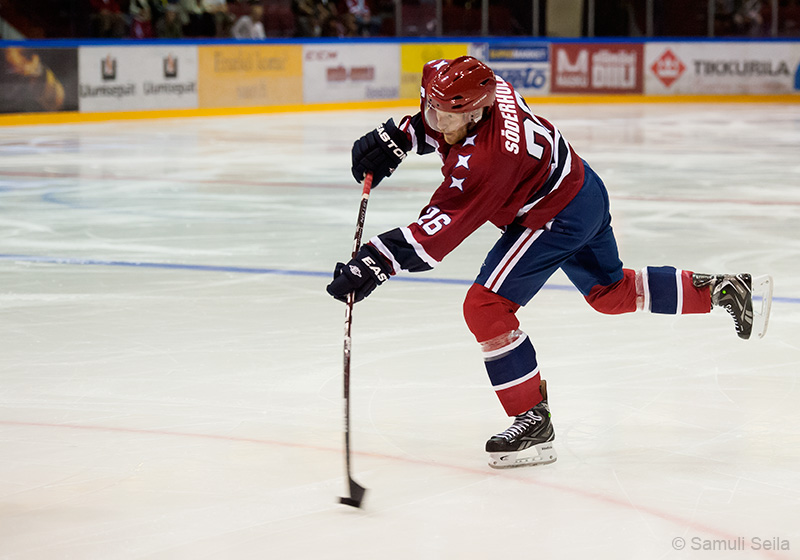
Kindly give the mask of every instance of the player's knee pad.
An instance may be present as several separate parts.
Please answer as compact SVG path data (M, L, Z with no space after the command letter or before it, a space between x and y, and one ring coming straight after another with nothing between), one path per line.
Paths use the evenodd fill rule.
M463 306L464 317L468 327L479 342L484 342L495 338L503 334L516 330L520 326L515 314L518 309L519 305L493 292L480 284L473 284L467 294Z
M637 305L637 292L636 285L637 273L630 269L623 269L623 278L620 280L608 286L594 286L585 300L596 310L605 314L621 314L635 311L642 306Z

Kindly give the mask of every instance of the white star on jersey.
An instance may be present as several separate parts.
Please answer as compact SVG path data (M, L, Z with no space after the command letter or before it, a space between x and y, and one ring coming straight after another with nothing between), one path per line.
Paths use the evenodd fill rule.
M463 183L465 179L465 178L458 179L454 177L451 177L452 181L451 186L450 184L449 188L457 188L461 191L463 192Z
M475 146L474 142L477 136L477 134L466 138L463 143L463 146L467 146L470 145Z
M471 154L466 156L460 155L458 155L458 162L455 167L455 168L462 167L469 169L469 163L468 165L469 158L473 155Z

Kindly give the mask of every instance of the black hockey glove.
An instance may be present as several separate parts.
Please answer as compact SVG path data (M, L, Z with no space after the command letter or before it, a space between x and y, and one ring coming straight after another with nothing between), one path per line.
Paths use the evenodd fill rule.
M355 141L352 148L352 173L357 182L361 182L367 172L373 172L373 181L372 186L376 187L383 178L390 176L404 159L411 148L411 143L405 133L397 128L391 117L387 122Z
M334 273L334 279L327 287L327 292L338 300L345 302L349 293L355 292L354 302L359 302L365 298L379 285L387 280L391 272L391 268L380 253L372 246L367 244L362 246L355 258L350 260L348 264L337 263Z

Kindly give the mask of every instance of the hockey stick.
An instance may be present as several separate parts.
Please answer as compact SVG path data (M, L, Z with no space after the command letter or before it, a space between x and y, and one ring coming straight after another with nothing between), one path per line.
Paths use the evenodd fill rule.
M344 341L344 373L343 377L344 383L345 424L344 431L346 471L349 485L349 497L339 497L340 503L355 507L360 508L366 489L358 484L352 477L351 470L350 431L350 378L352 313L355 296L355 292L350 292L347 297L345 318ZM352 254L351 258L355 258L360 247L368 201L373 178L372 173L367 173L363 182L363 188L355 234Z

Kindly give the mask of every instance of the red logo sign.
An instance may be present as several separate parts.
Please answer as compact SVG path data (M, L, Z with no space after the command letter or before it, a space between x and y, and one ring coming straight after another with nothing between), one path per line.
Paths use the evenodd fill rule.
M349 68L349 69L339 64L339 66L326 68L326 78L328 82L343 82L347 80L356 81L373 81L375 77L375 69L373 66L353 67Z
M653 64L650 68L653 72L666 87L670 87L685 71L686 67L680 59L668 48Z
M643 45L629 45L605 43L567 44L554 46L552 56L552 83L551 90L555 93L639 94L643 92Z

